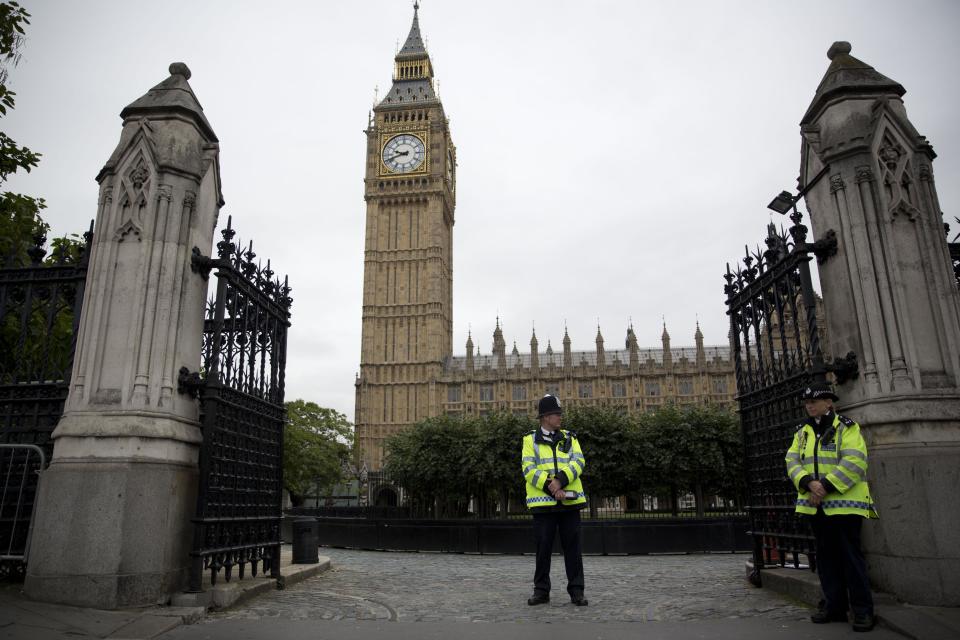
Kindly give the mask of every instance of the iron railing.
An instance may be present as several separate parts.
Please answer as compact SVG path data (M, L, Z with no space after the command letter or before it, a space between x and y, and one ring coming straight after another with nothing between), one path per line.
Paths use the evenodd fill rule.
M42 231L35 234L28 246L11 241L0 259L0 445L32 445L41 449L44 461L51 459L53 446L51 435L62 414L68 391L78 326L83 299L93 230L92 222L81 243L62 241L56 243L51 255L47 257L46 236ZM0 551L12 544L0 562L0 572L21 574L26 556L24 544L39 474L25 471L24 463L14 454L9 453L0 458L0 477L17 477L25 482L15 503L3 503L14 511L0 514Z
M449 520L528 519L532 517L525 503L525 490L519 472L517 485L506 492L470 482L462 482L458 496L450 497L448 492L443 492L446 498L413 495L384 471L370 471L362 491L365 505L347 506L302 506L286 509L287 515L307 515L321 517L348 517L388 519L444 519ZM706 518L722 518L745 513L739 501L716 495L705 495L703 513L697 514L694 492L684 490L674 491L665 487L651 487L628 495L599 497L590 495L582 514L583 519L598 520L632 520Z
M789 233L769 224L765 250L747 251L742 263L732 270L728 264L724 277L738 391L737 397L745 446L744 461L750 529L754 544L754 573L750 579L759 585L759 570L765 566L791 564L799 568L802 554L809 556L811 568L815 563L813 540L808 524L794 515L796 492L785 472L784 457L797 426L805 417L799 395L800 389L814 381L825 381L828 370L838 369L825 364L821 349L821 337L809 264L814 254L822 262L835 252L835 239L828 232L823 242L807 244L807 229L802 223L802 216L793 205Z
M258 567L279 579L282 505L282 458L285 411L283 401L287 330L289 326L290 286L274 278L269 261L264 268L256 262L251 243L245 250L233 242L232 220L228 220L215 260L204 256L194 248L193 268L206 277L211 269L217 268L217 292L208 305L203 342L202 370L192 373L181 369L181 390L200 394L203 441L200 456L200 475L190 579L190 591L201 591L204 571L210 571L210 584L215 584L221 571L228 582L235 567L242 580L248 565L253 576L258 574Z

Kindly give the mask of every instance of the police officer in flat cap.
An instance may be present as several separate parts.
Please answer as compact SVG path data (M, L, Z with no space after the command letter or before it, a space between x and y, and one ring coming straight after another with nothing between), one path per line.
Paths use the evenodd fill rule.
M538 403L539 428L523 437L521 466L526 485L526 504L532 515L536 545L536 564L533 595L528 599L529 606L549 603L551 584L550 576L551 556L556 532L559 531L567 578L567 590L573 605L586 606L588 602L584 595L584 576L581 547L580 514L586 503L581 477L585 466L585 459L575 433L560 429L562 411L559 400L548 393Z
M866 479L868 462L867 449L858 423L835 412L833 404L838 398L827 383L814 383L803 389L802 398L808 417L798 428L785 459L788 476L798 491L795 512L809 519L815 536L816 560L823 596L818 611L811 616L812 622L820 624L838 621L846 622L848 609L853 611L853 631L869 631L875 624L874 609L864 557L861 548L861 528L864 518L878 518Z

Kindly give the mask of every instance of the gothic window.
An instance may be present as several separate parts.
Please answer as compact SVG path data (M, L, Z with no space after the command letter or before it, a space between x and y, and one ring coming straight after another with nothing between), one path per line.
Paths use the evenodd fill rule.
M494 397L494 392L492 384L482 384L479 389L479 400L482 402L486 402L493 401Z
M645 386L647 396L660 396L660 383L655 381L653 382L647 382Z
M682 395L689 395L693 394L693 382L692 378L680 378L678 385L678 393Z
M448 402L460 402L462 398L462 390L461 385L449 385L448 388Z
M626 386L625 382L620 381L616 381L611 384L611 393L612 397L626 397Z
M714 393L721 394L727 394L727 382L726 378L716 377L713 380L713 387Z
M559 385L546 385L544 393L555 396L555 397L559 397Z
M512 391L512 399L516 401L522 401L527 399L527 389L525 385L521 384L514 384Z
M593 396L592 383L579 383L578 386L578 397L583 398L588 398Z

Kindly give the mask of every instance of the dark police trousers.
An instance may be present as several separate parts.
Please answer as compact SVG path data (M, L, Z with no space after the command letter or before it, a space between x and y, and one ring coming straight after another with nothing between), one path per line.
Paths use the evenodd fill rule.
M534 533L537 547L534 589L535 593L549 594L551 587L550 572L552 551L556 532L559 528L561 546L563 553L568 584L567 590L570 595L584 595L584 576L582 559L580 529L580 511L576 509L566 509L541 512L533 511Z
M817 568L824 596L826 610L832 613L846 613L849 607L856 614L866 614L873 615L874 611L866 565L861 549L860 535L863 518L858 515L826 515L821 508L810 520L816 539Z

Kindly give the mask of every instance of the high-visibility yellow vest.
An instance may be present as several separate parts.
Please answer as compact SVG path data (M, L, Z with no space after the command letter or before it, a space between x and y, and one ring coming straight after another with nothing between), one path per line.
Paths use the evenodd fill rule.
M551 479L558 476L563 472L569 481L564 490L569 492L570 497L561 501L563 505L574 505L586 503L581 477L585 466L585 459L575 433L560 429L562 436L553 446L543 442L535 442L537 431L531 432L524 437L523 441L521 466L526 483L526 504L529 509L557 505L557 500L544 489Z
M802 490L798 482L807 475L816 480L826 479L836 490L827 493L820 505L826 515L854 514L869 518L878 518L866 479L867 465L867 449L858 424L854 421L835 413L832 424L819 438L811 424L805 423L799 426L785 458L787 474L798 491L795 512L805 514L815 514L818 508L810 502L810 493Z

